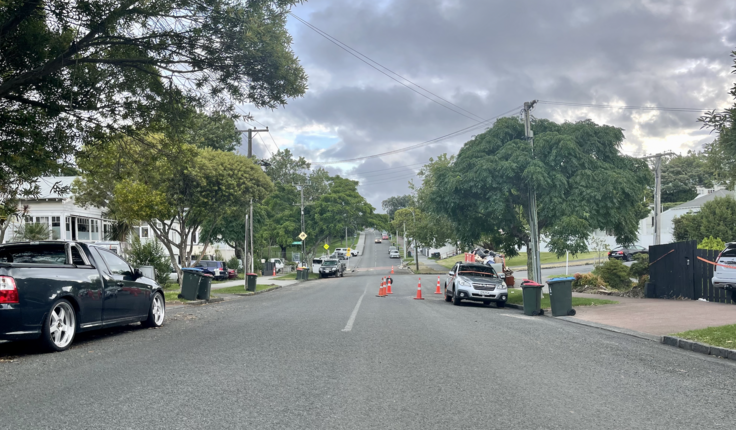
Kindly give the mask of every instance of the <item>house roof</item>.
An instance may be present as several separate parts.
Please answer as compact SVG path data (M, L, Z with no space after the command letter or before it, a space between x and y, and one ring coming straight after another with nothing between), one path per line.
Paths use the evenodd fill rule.
M700 208L704 204L717 198L721 198L729 196L734 197L734 192L726 190L719 190L712 193L700 196L690 201L674 207L669 210L671 210Z
M59 186L68 188L77 176L63 176L61 177L43 177L39 178L37 183L40 189L38 199L50 199L67 198L71 196L71 191L67 189L66 193L59 194L52 190L55 184L59 183Z

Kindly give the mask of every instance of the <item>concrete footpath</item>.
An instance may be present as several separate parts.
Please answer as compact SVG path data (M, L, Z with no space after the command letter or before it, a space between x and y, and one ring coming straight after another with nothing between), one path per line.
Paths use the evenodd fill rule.
M277 277L269 276L259 276L257 279L257 285L269 285L286 286L294 284L299 281L293 280L282 280L276 279L279 275ZM230 287L244 285L244 280L235 280L214 284L213 282L211 289L214 290Z
M580 297L615 300L620 303L615 305L593 306L583 306L575 308L577 314L569 319L580 320L622 328L659 336L716 326L736 324L736 306L727 304L715 303L701 301L656 299L640 299L593 294L573 293L574 297Z

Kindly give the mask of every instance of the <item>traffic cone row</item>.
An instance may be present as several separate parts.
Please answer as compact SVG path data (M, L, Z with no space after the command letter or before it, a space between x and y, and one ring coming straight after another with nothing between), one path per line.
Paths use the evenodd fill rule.
M388 294L393 294L392 289L392 278L387 278L383 277L381 281L378 294L377 293L376 297L387 297ZM416 297L413 299L418 300L425 300L422 296L421 283L421 278L419 278ZM442 294L440 290L440 277L438 277L437 288L435 294Z
M383 277L379 288L379 292L377 296L375 297L386 297L385 285L384 278Z

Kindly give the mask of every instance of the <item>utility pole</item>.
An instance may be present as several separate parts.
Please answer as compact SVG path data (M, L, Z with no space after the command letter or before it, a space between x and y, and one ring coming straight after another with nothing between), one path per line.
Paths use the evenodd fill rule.
M655 246L661 244L661 197L661 190L662 186L661 181L661 177L662 157L667 156L674 156L675 154L671 151L668 151L648 156L640 157L642 159L654 159L655 183L654 208L654 229L653 240Z
M257 129L255 128L243 130L237 130L242 133L247 132L248 134L248 144L247 155L250 159L253 155L252 146L253 135L256 133L261 132L269 132L268 126L264 129Z
M305 204L304 201L304 186L310 186L311 182L308 181L304 184L291 184L296 187L299 192L300 190L301 198L301 202L299 206L301 207L301 232L305 232L304 209ZM303 238L302 243L302 255L300 259L303 260L305 251L305 241Z
M406 234L405 221L403 224L404 235L403 233L403 242L404 258L406 258Z
M246 290L247 288L247 278L246 273L248 273L248 216L246 213L245 220L245 234L244 241L243 260L244 280Z
M530 190L529 201L529 215L530 237L530 247L527 251L531 256L532 269L531 278L534 282L542 283L540 257L538 223L536 201L536 194L533 185ZM533 133L530 122L530 112L538 100L524 103L524 107L525 135L530 144L532 157L533 157Z
M249 229L250 231L250 238L251 242L250 251L251 252L250 259L250 270L252 273L254 269L253 254L253 246L252 242L253 238L253 203L251 198L249 212L250 226L246 221L246 237ZM252 159L253 155L252 146L253 134L260 132L269 132L268 126L264 129L251 128L244 130L237 130L241 133L248 132L248 138L247 157ZM248 266L244 266L244 270L248 270ZM246 219L248 219L248 215L246 215ZM247 248L247 242L246 244L245 248Z

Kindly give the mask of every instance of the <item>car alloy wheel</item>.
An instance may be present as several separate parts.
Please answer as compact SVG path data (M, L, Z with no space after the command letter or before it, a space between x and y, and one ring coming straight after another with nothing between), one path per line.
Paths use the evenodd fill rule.
M144 326L149 327L162 327L165 317L165 302L163 296L160 292L156 292L151 303L151 306L147 320L144 322Z
M47 346L56 351L62 351L68 348L74 339L76 331L76 315L74 310L69 302L63 299L54 303L48 316L44 327L43 338Z

